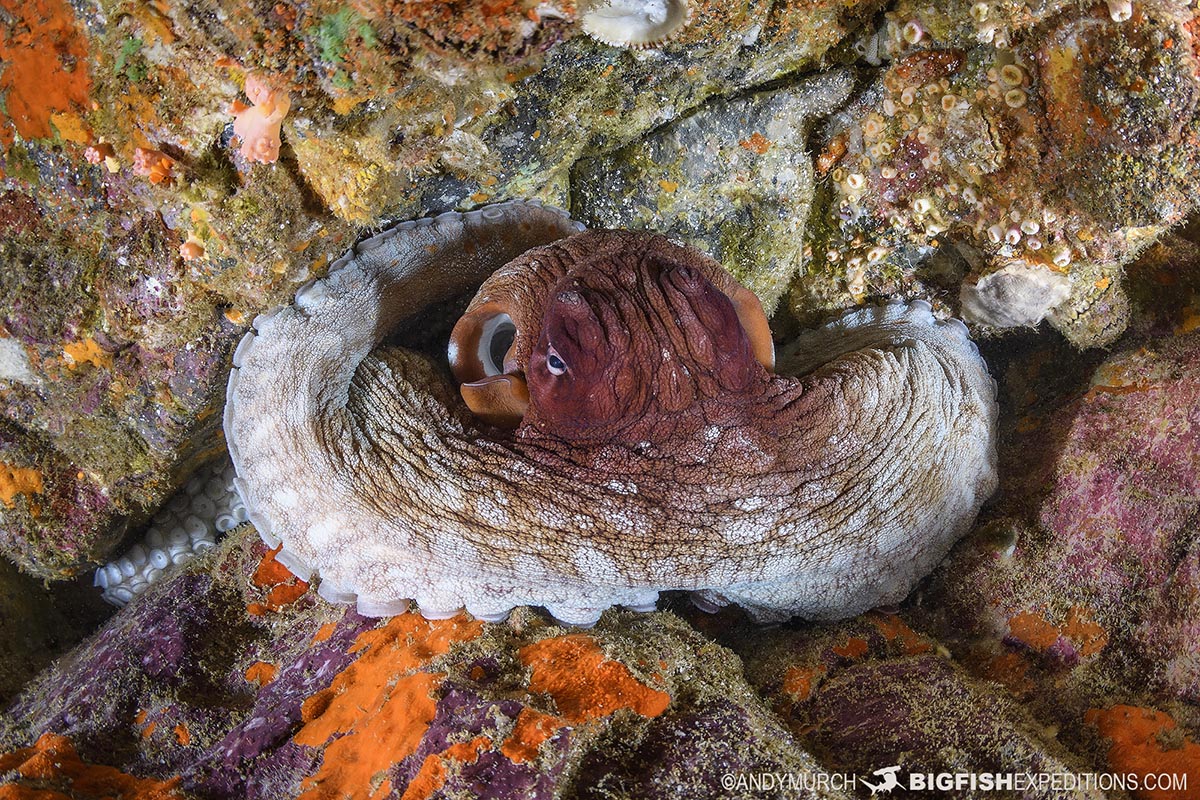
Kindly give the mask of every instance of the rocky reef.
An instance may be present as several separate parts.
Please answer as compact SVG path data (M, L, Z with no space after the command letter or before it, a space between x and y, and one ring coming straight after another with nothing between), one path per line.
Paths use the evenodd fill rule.
M27 694L9 709L9 736L22 738L50 728L69 739L84 758L111 759L110 746L139 752L123 768L136 774L167 773L183 793L221 797L368 796L438 796L461 792L490 797L552 796L568 778L586 787L614 786L636 796L670 796L678 785L717 792L723 763L751 770L808 771L820 770L744 681L737 658L669 614L615 613L595 631L572 633L525 611L506 626L468 620L427 621L414 612L376 621L322 602L267 553L252 531L241 531L185 574L154 588L52 674L41 687L58 699L46 707ZM658 771L622 772L612 757L613 747L662 766ZM226 635L209 636L215 625Z
M1200 791L1200 231L1195 200L1200 168L1200 12L1181 0L645 2L665 40L634 48L642 31L601 3L506 0L306 2L0 0L0 554L0 656L0 752L0 797L487 797L866 796L875 771L898 763L901 775L971 772L1061 774L1074 783L1033 786L1024 796L1186 798ZM165 552L190 515L164 504L226 458L220 422L232 350L258 313L287 300L352 245L388 223L512 198L539 198L589 224L662 230L718 258L763 299L779 342L847 308L893 298L929 300L937 316L965 318L1000 387L1000 489L970 534L904 604L842 622L755 627L733 607L708 616L670 597L651 615L609 610L591 631L565 629L527 608L501 624L404 614L377 621L328 604L281 566L225 499L224 541L197 531L178 567L108 617L90 573L109 560L114 598L128 547L157 525ZM1124 790L1087 783L1093 772L1127 776ZM149 550L127 560L139 578L156 570ZM1185 775L1187 784L1147 788L1146 775Z

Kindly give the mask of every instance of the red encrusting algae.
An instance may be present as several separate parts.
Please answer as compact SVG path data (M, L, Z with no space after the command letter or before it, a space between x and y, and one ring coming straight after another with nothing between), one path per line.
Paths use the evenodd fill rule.
M44 492L44 485L42 473L38 469L20 467L0 461L0 504L8 508L15 507L15 497L19 494L27 497Z
M1108 635L1102 626L1093 621L1087 609L1080 606L1072 606L1061 625L1055 625L1040 614L1030 611L1021 612L1009 618L1009 636L1037 652L1045 652L1062 640L1067 640L1080 656L1086 657L1099 652L1108 643Z
M1107 754L1108 765L1115 771L1143 776L1178 775L1186 777L1186 787L1178 791L1156 785L1150 790L1133 791L1134 796L1143 800L1184 800L1195 795L1196 787L1200 786L1200 745L1184 734L1171 716L1161 711L1129 705L1117 705L1105 710L1094 708L1085 713L1085 722L1095 726L1100 734L1113 742Z
M255 683L261 688L273 681L279 669L274 665L266 662L256 661L248 667L244 674L246 682Z
M86 103L90 86L88 71L88 49L70 6L62 0L0 0L0 79L0 86L8 116L0 111L0 146L7 147L13 140L12 128L25 139L38 139L52 137L51 115L78 111Z
M593 637L581 633L545 639L522 648L518 654L522 663L532 668L529 684L530 691L548 693L555 701L558 711L567 721L577 724L609 715L621 708L627 708L647 717L655 717L663 713L672 702L669 694L648 687L635 678L624 664L607 658Z
M441 752L427 756L417 774L409 784L402 796L402 800L428 800L444 786L447 776L448 765L454 762L465 764L476 761L481 750L491 746L491 740L486 737L480 736L471 740L452 745Z
M280 545L266 553L260 562L251 580L255 586L268 589L264 602L250 603L247 607L248 613L253 616L261 616L269 612L275 612L299 599L307 592L310 584L298 578L275 559L282 546Z
M325 750L320 769L301 783L305 800L333 797L383 797L391 782L375 783L381 773L415 752L436 713L435 694L445 674L418 671L439 655L445 654L455 643L468 641L482 633L483 624L461 615L446 621L429 621L417 614L408 613L393 617L386 625L359 634L349 652L360 653L359 658L334 678L329 687L308 698L302 706L303 727L293 738L294 743Z
M13 783L0 788L0 800L25 800L44 797L62 798L67 797L84 800L181 800L184 795L177 790L179 778L162 781L132 776L113 767L86 763L81 760L67 737L46 732L31 746L0 755L0 773L15 771L21 778L37 782L39 789L31 789Z
M500 748L500 753L514 763L528 763L536 759L540 746L565 725L566 721L561 718L539 712L529 707L525 707L520 711L513 729Z

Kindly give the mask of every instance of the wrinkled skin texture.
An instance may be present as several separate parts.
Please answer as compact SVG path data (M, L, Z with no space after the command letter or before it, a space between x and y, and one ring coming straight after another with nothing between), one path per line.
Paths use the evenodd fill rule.
M630 443L643 439L672 412L684 412L713 397L724 397L733 402L761 385L764 370L758 365L731 302L692 266L649 263L635 266L649 269L648 289L638 285L632 269L611 274L600 270L590 285L577 276L555 291L529 367L533 416L532 423L571 439L605 438Z
M713 261L692 250L674 245L663 237L628 232L606 231L582 234L552 248L533 250L484 283L455 332L465 324L503 312L512 319L517 329L506 365L508 373L527 377L532 406L521 431L529 439L541 433L573 442L626 443L665 438L656 432L669 416L695 409L718 398L728 405L762 393L767 378L732 299L750 294ZM456 372L472 377L484 369L481 364L453 364ZM747 315L762 321L763 336L767 335L765 319L756 301ZM771 352L769 337L761 346ZM551 356L559 371L552 371Z
M226 433L252 520L270 543L282 539L280 559L304 577L318 571L326 598L357 601L364 614L395 614L410 597L431 617L461 608L494 619L518 604L543 605L564 622L589 623L611 604L648 607L663 589L690 589L707 602L738 602L758 619L837 618L901 599L967 529L994 485L994 384L961 325L937 323L923 303L860 310L788 347L778 376L761 368L729 302L732 280L698 253L645 233L593 232L563 239L514 259L527 245L552 241L574 230L569 222L535 206L515 203L395 230L363 245L289 307L264 320L237 351L226 413ZM507 303L519 332L503 366L529 369L530 411L515 433L492 429L475 421L428 360L407 351L376 346L406 316L481 279L510 261L475 301ZM565 368L562 375L545 374L552 347Z

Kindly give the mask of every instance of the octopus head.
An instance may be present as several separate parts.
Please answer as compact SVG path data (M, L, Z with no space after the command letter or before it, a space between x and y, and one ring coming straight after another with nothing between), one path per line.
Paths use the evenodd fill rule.
M631 437L663 416L680 413L706 399L753 391L773 365L773 346L765 315L756 297L705 255L659 236L599 230L539 249L522 257L485 283L451 338L451 360L468 406L481 418L500 426L532 425L566 439Z

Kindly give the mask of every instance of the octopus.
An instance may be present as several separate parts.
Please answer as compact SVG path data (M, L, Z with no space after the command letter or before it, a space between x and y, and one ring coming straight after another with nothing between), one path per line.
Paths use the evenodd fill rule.
M541 606L562 623L589 626L613 605L652 611L663 591L682 590L706 611L735 602L757 621L840 618L902 600L968 530L996 484L996 386L961 321L936 319L925 301L859 308L775 351L762 306L727 271L697 250L648 232L584 230L563 212L531 202L512 202L403 223L359 244L285 306L259 316L234 353L224 421L238 491L253 525L283 563L331 602L354 602L367 617L403 613L413 600L426 618L446 618L464 610L485 621L502 621L515 606ZM454 327L445 358L435 359L402 345L428 325L422 312L479 288Z
M148 590L150 586L174 572L183 565L216 546L217 539L247 520L246 509L233 487L234 469L225 459L198 469L184 485L154 516L139 541L118 557L97 568L94 574L94 585L102 590L101 598L115 607L123 607Z

